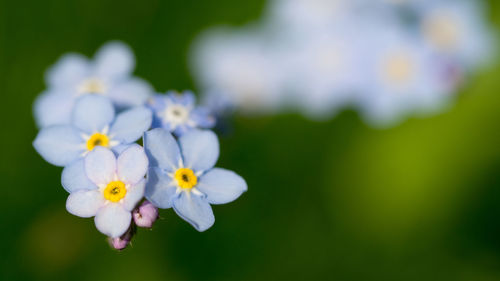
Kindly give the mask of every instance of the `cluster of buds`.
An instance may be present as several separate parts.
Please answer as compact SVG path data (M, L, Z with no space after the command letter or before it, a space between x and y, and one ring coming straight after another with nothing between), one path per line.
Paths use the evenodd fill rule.
M120 237L114 238L109 237L108 241L111 247L115 249L120 251L125 249L130 243L133 237L136 233L136 227L148 228L152 228L155 221L159 218L158 209L149 201L145 200L142 204L132 211L133 222L127 232Z

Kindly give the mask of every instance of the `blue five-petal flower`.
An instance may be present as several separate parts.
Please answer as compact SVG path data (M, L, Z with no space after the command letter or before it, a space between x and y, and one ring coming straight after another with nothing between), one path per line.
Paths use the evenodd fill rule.
M34 112L37 125L42 128L50 125L70 123L74 104L77 98L82 95L97 94L110 98L114 105L121 109L144 104L151 95L153 90L149 83L131 75L135 65L135 59L131 49L123 43L114 41L106 44L97 51L94 60L89 60L83 55L72 53L64 55L55 65L48 70L45 77L47 88L36 100L34 106Z
M96 146L103 146L108 147L117 153L123 150L128 145L134 142L141 137L146 130L148 130L152 122L152 114L150 110L144 107L136 107L123 112L115 116L115 111L111 102L108 98L95 95L87 95L80 98L77 102L73 111L71 124L67 125L54 125L42 129L37 136L33 144L38 153L48 162L57 166L67 166L82 158Z
M95 217L95 223L98 230L112 238L119 237L125 233L130 225L132 216L131 212L143 197L145 186L145 176L148 166L148 160L141 146L134 144L125 149L117 158L111 150L101 147L97 147L89 153L87 157L72 168L72 180L64 183L66 189L71 191L66 203L67 212L80 217Z
M144 145L150 164L147 177L145 197L156 206L160 208L168 208L172 207L177 214L192 225L199 231L204 231L212 226L215 220L210 204L224 204L235 200L248 189L244 179L232 171L214 167L219 155L219 143L216 135L212 131L192 130L181 136L177 142L171 134L164 129L158 128L145 133L144 140Z
M148 103L149 107L154 111L154 118L153 127L157 128L160 127L165 129L171 132L177 136L180 136L189 131L196 128L212 128L215 124L215 117L211 115L207 108L195 106L195 97L193 93L189 91L185 91L181 94L174 91L170 91L165 95L157 94L152 97Z

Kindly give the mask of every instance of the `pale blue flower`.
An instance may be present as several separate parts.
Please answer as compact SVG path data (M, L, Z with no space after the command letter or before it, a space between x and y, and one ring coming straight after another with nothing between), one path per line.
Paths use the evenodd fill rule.
M289 39L295 46L281 50L285 57L279 60L285 65L284 70L287 76L287 84L290 88L288 100L294 104L296 108L307 116L314 119L324 119L332 116L340 110L354 102L359 91L359 86L364 78L358 73L364 62L360 55L360 49L364 42L359 37L359 24L355 21L347 21L343 24L328 26L328 28L311 30L307 36L303 35L301 39L293 41ZM296 37L295 33L289 36Z
M232 171L214 167L219 155L219 143L216 135L212 131L193 130L180 137L178 141L166 130L160 128L145 132L144 146L150 162L148 173L145 197L158 208L173 208L178 215L192 225L199 231L203 231L212 226L215 220L210 204L226 204L236 199L247 190L247 185L244 179Z
M110 100L104 97L96 95L87 95L80 98L76 103L72 113L71 124L65 125L54 125L43 128L38 134L33 144L38 153L48 162L57 166L66 166L81 158L96 147L101 146L108 147L119 153L127 145L133 143L140 138L147 129L149 129L152 122L152 114L150 110L143 106L130 109L115 116L115 111Z
M128 230L132 219L132 211L143 197L145 188L145 177L148 166L148 160L143 148L135 143L123 151L118 157L109 149L102 147L97 147L91 151L74 172L74 177L62 183L70 193L65 206L69 213L80 217L95 217L95 225L100 232L112 238L120 237Z
M208 31L201 36L194 45L191 62L194 76L206 93L216 93L221 96L220 100L223 100L247 113L256 113L273 112L283 106L283 98L286 92L283 85L285 72L280 64L276 62L280 57L279 49L275 52L269 50L270 43L261 31L256 30L253 26L244 30L233 30L225 28L220 28Z
M90 60L82 55L74 53L63 55L56 64L47 71L45 78L47 88L36 100L34 106L34 114L38 126L43 127L56 124L68 124L71 120L71 114L75 101L79 96L89 94L96 94L109 97L117 108L121 109L144 104L153 91L150 85L145 81L131 75L135 66L135 60L132 52L128 46L120 42L110 42L97 51L94 60Z
M452 94L455 86L445 74L444 68L447 67L441 57L425 46L419 37L405 31L392 24L381 24L375 27L369 40L370 44L366 46L365 66L360 75L368 78L358 102L364 116L368 122L378 126L386 126L393 125L410 115L415 113L424 114L432 113L442 108L453 98Z
M268 9L268 19L271 23L281 25L300 33L304 32L307 33L319 27L323 27L338 19L342 19L351 16L354 0L271 0Z
M488 25L485 14L485 1L468 1L464 0L448 1L443 0L439 1L427 1L419 3L418 10L421 16L420 27L421 34L427 44L440 54L447 56L455 60L468 70L473 70L477 67L489 62L494 54L495 40L494 31Z
M178 93L170 90L166 95L158 94L151 98L148 104L154 113L154 120L153 127L161 127L173 133L177 136L179 136L195 128L212 128L215 124L215 117L211 114L207 108L199 107L195 106L195 97L193 93L189 91L185 91L182 93Z

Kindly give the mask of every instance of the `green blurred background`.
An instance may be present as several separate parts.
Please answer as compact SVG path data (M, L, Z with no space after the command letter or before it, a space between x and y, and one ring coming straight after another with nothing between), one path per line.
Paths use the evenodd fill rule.
M217 223L209 230L200 234L169 210L161 210L161 219L152 230L141 229L130 247L121 253L112 250L90 220L73 216L65 211L66 193L60 185L60 168L50 166L37 155L30 144L37 133L30 109L35 96L44 89L43 72L65 52L76 51L90 56L106 41L116 39L125 41L134 49L138 62L135 74L148 80L161 92L171 89L196 89L186 65L188 47L198 33L209 26L224 24L237 26L258 19L264 8L264 0L174 0L112 1L92 0L60 1L0 1L0 43L1 189L0 280L9 280L334 280L500 280L500 61L473 77L460 94L456 105L437 116L425 119L412 119L390 130L372 130L362 122L356 113L347 111L329 122L315 123L296 115L252 118L237 116L232 131L221 136L221 156L218 166L235 170L247 180L250 190L234 203L214 207ZM490 0L490 15L493 23L500 28L500 1Z

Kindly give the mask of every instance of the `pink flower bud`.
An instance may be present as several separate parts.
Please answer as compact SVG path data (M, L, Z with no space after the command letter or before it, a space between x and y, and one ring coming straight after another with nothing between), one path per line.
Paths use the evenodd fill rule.
M127 232L120 237L114 238L109 237L108 240L110 246L117 250L121 250L120 251L126 248L129 244L132 239L133 236L135 232L133 229L136 227L131 227Z
M158 216L158 208L157 208L150 202L146 200L137 208L133 210L133 217L134 221L137 226L147 228L151 228L154 222L157 220Z

